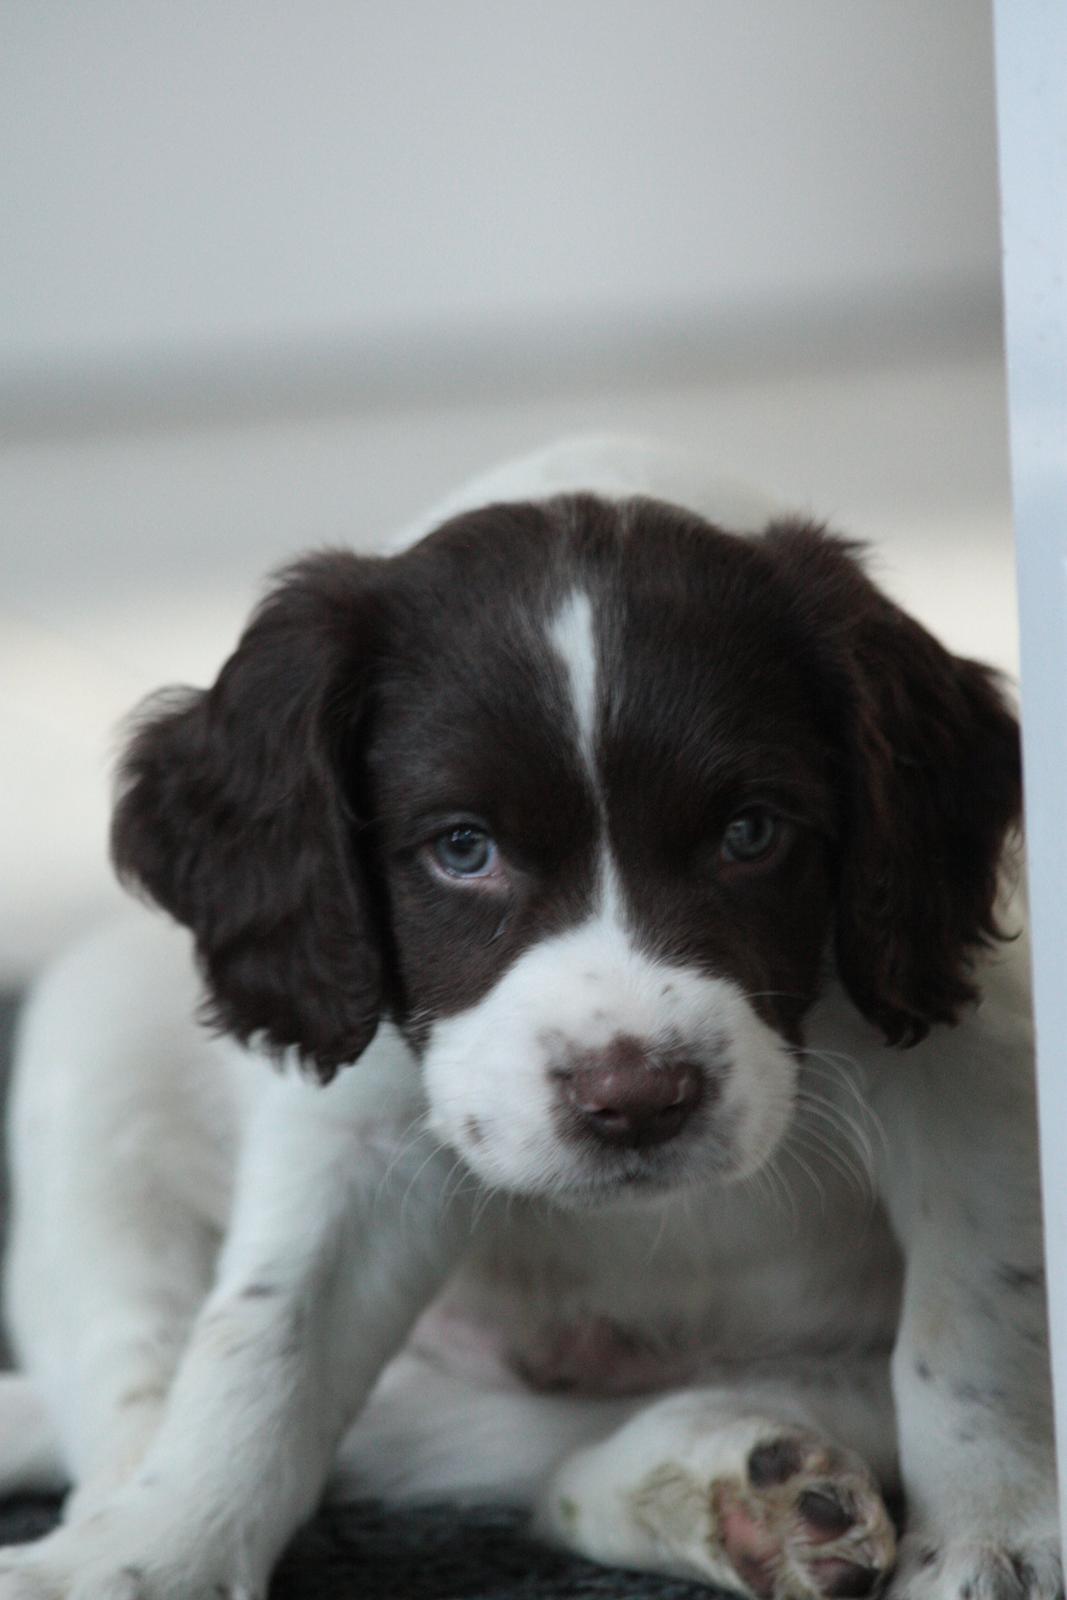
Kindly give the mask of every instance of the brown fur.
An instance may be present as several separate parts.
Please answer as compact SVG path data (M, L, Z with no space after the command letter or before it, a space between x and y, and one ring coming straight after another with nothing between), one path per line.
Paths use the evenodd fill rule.
M576 922L590 909L598 834L606 826L639 938L661 955L734 977L783 1036L798 1040L832 928L839 972L857 1007L895 1043L913 1042L975 997L968 968L975 949L995 935L994 900L1004 834L1018 818L1020 778L1017 726L989 669L954 657L874 588L849 544L805 523L778 523L754 541L719 532L688 512L647 500L613 506L586 495L544 504L493 507L458 518L413 550L386 562L330 551L284 572L212 688L149 705L124 761L113 836L117 868L193 930L217 1026L276 1050L293 1047L325 1077L362 1053L386 1008L417 1042L432 1017L472 1004L531 941ZM565 676L544 635L547 621L576 584L591 593L602 662L597 761L602 803L575 757ZM420 851L457 813L483 821L508 855L508 896L449 892L431 879ZM789 817L789 845L774 862L726 871L716 841L737 810L762 799Z

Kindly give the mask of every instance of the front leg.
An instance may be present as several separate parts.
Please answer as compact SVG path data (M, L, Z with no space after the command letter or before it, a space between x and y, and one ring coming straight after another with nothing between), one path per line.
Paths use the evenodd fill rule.
M290 1536L316 1507L342 1432L467 1241L469 1218L462 1198L443 1199L454 1159L408 1131L418 1107L367 1081L373 1071L368 1061L324 1091L291 1079L272 1084L249 1138L216 1287L197 1319L156 1435L133 1476L111 1496L86 1509L39 1544L0 1554L0 1600L246 1600L265 1594L270 1570Z
M902 1545L894 1592L911 1600L1049 1600L1062 1591L1044 1282L1036 1124L1025 1001L993 994L971 1021L950 1034L942 1029L910 1054L885 1063L874 1097L887 1134L881 1187L905 1254L904 1302L892 1367L902 1474L908 1509L907 1535Z

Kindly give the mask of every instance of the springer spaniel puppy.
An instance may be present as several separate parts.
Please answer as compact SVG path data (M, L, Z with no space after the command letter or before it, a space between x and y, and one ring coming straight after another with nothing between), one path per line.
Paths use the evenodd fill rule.
M655 452L572 448L511 469L457 501L444 525L390 557L316 553L281 575L210 690L174 693L146 710L123 765L113 840L118 868L182 926L139 912L72 952L45 977L27 1015L12 1116L15 1214L6 1299L23 1372L0 1385L0 1488L75 1486L62 1527L36 1545L0 1552L0 1600L248 1600L263 1596L278 1553L325 1493L506 1499L527 1505L546 1536L593 1560L724 1585L756 1600L869 1596L887 1579L900 1600L1054 1600L1060 1586L1024 945L1012 907L996 904L1021 787L1016 724L991 671L949 653L873 587L855 546L810 523L764 514ZM885 1503L904 1494L901 1538ZM211 1028L195 1023L201 978Z

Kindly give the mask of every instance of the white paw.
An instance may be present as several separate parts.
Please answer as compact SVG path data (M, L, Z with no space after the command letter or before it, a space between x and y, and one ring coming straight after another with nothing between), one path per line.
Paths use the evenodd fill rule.
M153 1539L151 1528L104 1509L82 1523L62 1527L35 1543L0 1549L0 1600L262 1600L257 1590L205 1565L204 1552L191 1541L187 1560L164 1558L160 1540Z
M939 1538L936 1534L918 1531L907 1535L901 1542L899 1558L889 1600L1063 1600L1064 1587L1063 1570L1058 1540L1052 1532L1028 1535L1022 1524L1008 1534L996 1536L988 1529L969 1538Z
M797 1427L744 1421L708 1435L710 1461L702 1465L692 1452L664 1461L644 1476L626 1498L629 1516L651 1541L639 1552L641 1566L694 1578L762 1600L856 1600L876 1594L894 1565L896 1534L875 1479L859 1458ZM569 1509L576 1533L583 1507L568 1503L556 1517L559 1530ZM632 1563L633 1548L620 1547L621 1560ZM602 1545L584 1551L602 1559L607 1552ZM572 1547L583 1549L582 1539L571 1536Z

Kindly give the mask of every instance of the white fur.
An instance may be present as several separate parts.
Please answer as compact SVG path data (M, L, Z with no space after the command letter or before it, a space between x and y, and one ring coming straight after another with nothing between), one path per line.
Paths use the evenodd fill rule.
M551 1535L596 1558L737 1583L723 1559L706 1485L735 1478L753 1444L782 1429L856 1450L888 1481L902 1467L911 1515L897 1581L910 1600L951 1600L966 1581L986 1600L1011 1549L1030 1565L1030 1593L1053 1600L1055 1506L1040 1295L1013 1293L1004 1274L1041 1261L1024 947L986 964L982 1007L905 1055L887 1051L835 988L817 1008L800 1068L733 983L663 966L633 947L618 894L604 893L584 925L532 946L479 1003L434 1027L422 1073L394 1030L384 1026L363 1059L321 1090L196 1027L196 983L187 936L138 910L66 956L41 983L25 1022L12 1112L11 1149L19 1200L7 1273L8 1312L25 1377L0 1383L0 1485L78 1485L67 1523L40 1544L0 1553L0 1600L204 1600L264 1596L272 1563L334 1474L351 1489L390 1496L494 1494L533 1506ZM713 1116L668 1156L670 1183L623 1204L587 1206L595 1180L583 1154L553 1136L546 1067L556 1046L591 1051L618 1031L678 1041L703 1064L722 1051L732 1064ZM553 634L570 673L579 730L588 734L597 671L591 623L579 595L563 606ZM707 507L660 459L618 450L608 477ZM552 1379L618 1370L618 1387L580 1399L526 1389L517 1370ZM862 1550L887 1537L864 1472L848 1454L836 1472L871 1512ZM540 474L555 488L597 486L572 450L567 472L549 457ZM539 470L526 464L495 490L520 494ZM640 1396L654 1381L670 1398Z
M582 591L573 591L549 624L548 635L566 670L580 748L588 773L594 774L594 745L598 683L598 665L592 606L588 595Z

